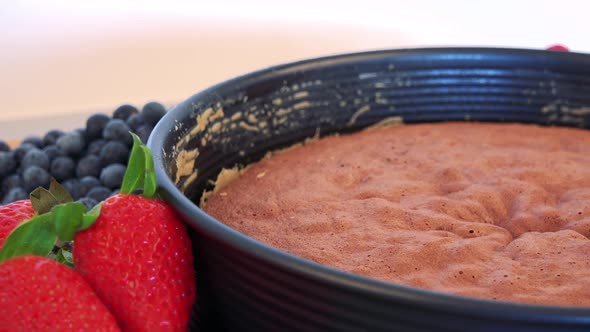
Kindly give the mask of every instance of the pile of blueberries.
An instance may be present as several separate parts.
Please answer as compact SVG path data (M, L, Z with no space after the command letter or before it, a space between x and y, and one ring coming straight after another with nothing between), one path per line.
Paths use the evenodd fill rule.
M2 205L28 198L31 191L40 186L47 188L52 177L61 183L71 194L74 200L80 201L90 208L107 198L117 193L122 183L133 141L130 132L136 133L145 144L156 124L166 112L165 107L158 102L151 102L144 105L141 111L132 105L123 105L114 110L112 117L102 113L93 114L86 120L86 127L67 132L56 129L48 131L43 137L32 136L24 139L18 147L11 149L4 141L0 141L0 201Z

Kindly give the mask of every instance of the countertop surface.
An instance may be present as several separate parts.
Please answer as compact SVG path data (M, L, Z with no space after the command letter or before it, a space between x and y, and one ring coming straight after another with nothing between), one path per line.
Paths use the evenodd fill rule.
M180 0L166 1L133 1L121 2L110 0L80 3L67 0L50 2L30 0L0 4L0 95L2 106L0 113L0 139L10 139L43 133L52 128L69 129L83 126L88 115L95 112L110 112L120 104L129 103L138 106L153 99L170 106L209 86L235 76L269 66L301 59L338 53L390 48L457 45L543 48L555 43L562 43L577 51L590 52L586 16L590 3L583 1L498 1L486 4L463 1L444 1L423 0L408 2L401 1L369 0L352 5L339 4L336 8L333 2L304 0L289 5L260 0L246 2L226 1L204 4Z

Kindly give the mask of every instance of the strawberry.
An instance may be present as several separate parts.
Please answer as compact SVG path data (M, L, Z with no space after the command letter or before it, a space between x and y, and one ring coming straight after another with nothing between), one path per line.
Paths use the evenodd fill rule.
M134 142L120 194L107 199L88 212L81 202L72 202L71 195L53 179L49 189L39 188L31 193L31 203L35 211L34 216L13 229L0 250L0 264L4 265L13 260L32 255L53 257L64 264L74 264L75 268L114 317L123 331L186 331L195 299L196 289L190 238L182 221L168 204L156 198L156 184L151 153L141 142L136 135L132 135ZM59 293L60 284L56 282L54 291L47 285L38 289ZM32 275L31 271L21 266L23 280ZM44 300L44 294L35 294L30 297L31 301ZM74 256L66 249L74 239ZM130 194L142 189L142 196ZM24 324L29 321L22 317Z
M90 284L115 315L124 331L186 331L195 294L194 279L190 240L181 221L168 205L159 200L126 194L120 194L107 199L102 205L100 214L94 225L85 231L78 233L75 238L74 263L76 269Z
M115 319L84 279L71 269L48 258L38 256L24 255L4 261L0 266L0 331L120 331Z
M114 315L123 331L186 331L195 299L196 290L190 239L184 224L167 203L155 198L156 190L151 154L134 134L134 144L120 193L107 199L99 206L100 212L95 222L87 229L76 233L74 240L74 267L91 286ZM139 187L143 188L142 196L132 195Z
M24 221L25 221L33 217L34 211L30 200L26 200L20 200L9 204L4 206L0 206L0 247L1 249L5 241L5 240L12 231L15 228Z
M62 251L62 247L71 241L76 231L82 230L90 226L97 216L92 213L87 213L84 205L79 202L73 202L70 194L52 178L49 190L42 187L35 189L30 195L30 200L19 201L0 208L0 221L4 220L6 225L11 225L2 229L2 232L9 233L5 240L2 236L3 245L0 249L0 263L14 257L26 255L51 256L66 264L71 264L71 252Z

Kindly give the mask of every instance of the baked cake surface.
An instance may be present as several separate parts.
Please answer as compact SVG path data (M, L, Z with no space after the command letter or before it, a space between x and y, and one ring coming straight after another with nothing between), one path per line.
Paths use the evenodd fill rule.
M204 208L207 213L242 233L282 250L328 266L374 278L410 286L468 296L518 302L561 305L590 306L590 130L515 124L443 123L395 126L364 131L350 135L328 137L279 153L252 165L236 180L212 195Z

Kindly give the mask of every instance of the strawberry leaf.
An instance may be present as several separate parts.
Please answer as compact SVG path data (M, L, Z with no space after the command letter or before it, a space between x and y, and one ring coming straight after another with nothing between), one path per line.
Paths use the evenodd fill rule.
M157 187L157 183L155 174L153 157L150 150L145 146L140 146L143 151L145 161L145 165L143 191L142 196L150 198L155 196L156 191Z
M143 190L142 196L149 198L155 197L157 188L157 184L154 167L153 157L150 150L144 145L136 134L131 133L134 142L128 163L127 169L123 179L120 191L123 194L130 194L139 189Z
M35 188L30 194L30 198L32 206L36 213L40 215L44 214L50 211L53 206L59 204L57 198L48 190L42 187Z
M144 152L142 148L142 144L138 136L132 133L133 141L133 145L128 162L127 170L126 170L120 190L120 192L124 194L128 194L132 193L136 189L141 188L143 185L145 174L145 156Z
M51 220L53 229L60 240L65 241L69 241L73 240L75 234L80 228L83 223L83 215L86 211L86 208L84 204L80 202L70 202L72 203L61 204L53 207L51 211Z
M74 266L72 253L66 250L60 249L59 250L56 259L58 262L63 264L71 268L75 267Z
M62 186L52 177L49 190L42 187L38 187L30 193L30 198L33 208L37 214L41 215L46 213L50 211L55 205L71 202L73 201L72 197L63 186Z
M56 180L52 177L51 180L49 190L51 192L58 202L60 204L68 203L73 201L73 199L69 192Z
M0 252L0 263L10 258L21 256L29 254L41 256L46 256L51 252L56 241L57 237L53 232L51 228L51 217L49 213L35 216L29 220L21 224L12 231L6 240Z
M96 220L99 217L102 205L102 203L100 203L95 206L89 211L82 216L82 224L80 225L79 230L84 230L90 227Z

